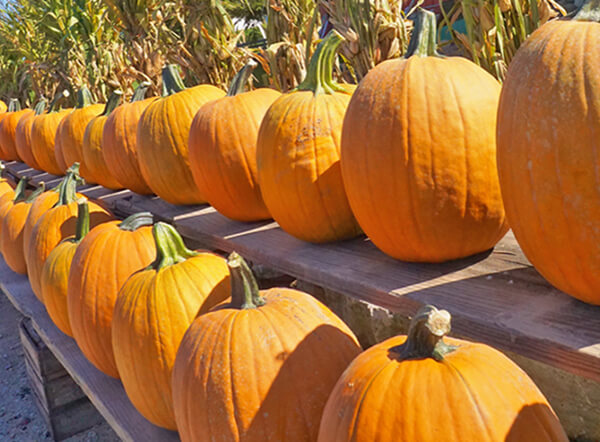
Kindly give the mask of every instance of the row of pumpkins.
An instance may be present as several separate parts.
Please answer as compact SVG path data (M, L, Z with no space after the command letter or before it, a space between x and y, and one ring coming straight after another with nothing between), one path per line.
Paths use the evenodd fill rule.
M363 352L353 332L327 307L308 294L288 288L260 289L249 265L235 251L226 259L208 252L189 250L176 230L170 224L154 223L150 213L138 213L118 222L102 206L75 192L79 179L75 165L55 189L26 194L27 179L22 179L15 190L0 181L0 249L7 264L14 270L27 273L33 290L58 328L73 338L92 364L107 375L120 379L131 402L147 420L167 429L178 430L183 441L435 441L486 441L568 441L567 437L546 399L525 373L501 353L486 345L445 337L450 330L450 314L427 305L414 316L407 336L393 337Z
M424 13L416 19L413 38L405 58L382 63L366 75L357 88L332 81L332 70L341 36L333 32L319 46L311 60L306 78L295 91L283 95L269 88L243 92L253 65L243 67L227 93L209 84L185 89L175 66L166 67L163 74L163 97L144 98L147 85L141 84L131 102L119 106L121 91L114 92L106 105L92 104L88 90L81 90L77 109L59 110L60 94L46 114L43 103L35 110L9 112L0 116L0 156L5 160L21 159L32 167L60 176L75 162L79 162L84 180L114 189L125 187L142 194L154 193L172 204L209 203L225 216L242 222L274 218L284 231L302 240L318 243L352 238L363 232L385 253L405 261L440 262L464 257L491 249L511 227L526 256L553 285L585 302L600 304L600 166L595 141L600 130L600 76L593 48L582 49L600 33L591 2L572 21L553 21L532 35L515 56L503 87L481 68L461 57L444 58L436 54L435 17ZM568 37L569 51L560 50Z

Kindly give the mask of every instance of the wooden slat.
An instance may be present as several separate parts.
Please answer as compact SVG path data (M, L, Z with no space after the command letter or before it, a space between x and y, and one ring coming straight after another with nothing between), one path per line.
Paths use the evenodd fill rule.
M20 312L32 319L35 329L52 352L114 430L120 438L126 441L157 441L166 442L179 440L178 434L158 427L152 424L139 414L128 399L120 381L107 376L98 370L86 359L77 346L74 340L60 332L52 322L43 306L34 295L25 276L15 274L9 269L4 260L0 258L0 271L1 279L0 288Z

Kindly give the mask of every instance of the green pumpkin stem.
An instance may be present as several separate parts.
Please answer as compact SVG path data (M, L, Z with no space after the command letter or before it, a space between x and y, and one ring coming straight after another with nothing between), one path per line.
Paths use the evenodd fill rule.
M234 77L230 86L226 95L231 97L244 92L247 84L254 70L258 65L257 61L250 59L246 65L241 69L237 73Z
M260 294L258 284L250 268L244 259L237 252L232 252L229 256L227 262L229 268L231 280L231 307L238 309L251 309L256 308L265 304L264 298Z
M41 181L39 187L26 198L25 203L29 204L33 203L37 197L43 193L46 190L45 183Z
M46 109L48 103L47 99L42 97L35 106L34 108L34 112L36 116L44 113Z
M15 189L15 195L13 199L14 203L22 201L24 201L27 199L26 190L30 177L24 177L19 180L19 181Z
M16 112L21 110L21 106L19 100L15 98L11 98L13 99L10 99L8 107L7 112Z
M580 21L584 21L595 22L600 23L600 0L585 0L583 4L574 17L574 20Z
M344 40L342 36L334 30L329 33L327 37L320 42L311 58L306 77L303 81L296 89L298 91L312 91L315 95L324 94L332 94L336 92L344 92L347 90L335 82L332 74L336 56L337 49Z
M85 85L80 88L78 92L77 97L76 109L81 109L86 107L92 104L94 104L94 100L92 95L89 89Z
M148 226L153 224L153 214L149 212L140 212L130 216L124 220L119 224L119 229L132 232L143 226Z
M449 333L451 328L451 315L445 310L438 310L435 306L427 305L420 309L412 319L405 343L391 350L399 354L401 360L432 358L439 362L443 360L445 355L455 350L456 347L448 345L443 341L443 337Z
M89 233L90 229L90 225L89 206L87 200L81 197L77 202L78 206L78 214L77 219L75 241L79 242Z
M77 185L82 183L83 181L78 173L79 167L79 163L74 163L67 171L65 178L62 181L57 188L59 195L58 200L54 207L71 204L77 200L77 196L76 191Z
M50 113L57 112L60 108L60 102L63 98L67 98L71 95L70 94L68 90L64 90L57 93L51 103L50 106L48 113Z
M100 116L106 116L110 115L111 112L119 106L123 95L122 91L117 89L112 92L106 104L103 112Z
M163 268L179 263L183 262L190 258L198 255L197 253L188 249L185 245L182 238L174 227L164 222L159 222L153 225L153 234L157 251L157 256L151 267L157 271Z
M164 67L162 71L163 89L163 97L165 97L182 91L186 89L178 70L178 66L174 64L171 64Z
M436 19L435 14L422 8L418 8L414 15L414 19L412 35L408 46L407 51L404 55L405 60L414 55L422 57L433 56L442 57L437 51L437 36Z
M146 96L147 91L151 85L152 84L148 81L144 81L137 86L131 99L131 102L141 101L145 99L145 94Z

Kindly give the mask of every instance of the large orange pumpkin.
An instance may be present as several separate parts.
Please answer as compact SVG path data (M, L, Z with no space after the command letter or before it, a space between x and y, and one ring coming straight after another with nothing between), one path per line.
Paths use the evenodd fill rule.
M21 111L21 107L20 103L18 99L13 98L9 102L9 106L5 112L0 113L0 127L2 122L12 114ZM0 159L6 161L11 160L5 153L1 145L0 146Z
M123 93L119 90L114 90L108 100L103 113L93 118L88 124L84 134L82 149L83 161L86 166L88 176L81 174L85 180L99 184L110 189L120 189L123 187L114 177L104 160L102 145L103 128L110 113L119 106Z
M47 100L42 97L36 105L33 113L26 114L20 118L16 127L15 142L17 152L20 159L29 166L39 171L41 168L36 161L32 151L31 142L31 127L35 117L44 113L47 105Z
M178 430L183 441L204 441L213 440L249 442L315 441L323 408L336 382L346 367L361 350L356 338L350 330L335 314L313 297L297 290L277 288L259 292L257 283L247 264L234 252L229 258L232 291L230 303L224 303L206 314L198 316L183 338L173 371L173 397Z
M66 178L64 186L60 190L57 203L40 218L33 229L29 243L29 247L25 251L29 279L33 292L43 302L41 288L41 274L45 261L52 250L64 239L75 234L77 210L76 179L75 174L71 174ZM104 208L93 202L89 202L90 222L91 227L112 219L111 215Z
M139 166L145 181L157 196L173 204L198 204L207 201L195 185L189 164L188 151L188 137L192 120L199 108L204 104L225 95L221 89L211 85L201 85L186 89L178 73L176 65L169 65L163 69L163 97L152 102L145 110L140 118L137 129L136 144Z
M114 308L119 290L132 274L147 267L157 255L152 234L152 213L138 213L121 222L117 221L108 222L95 227L79 246L73 259L69 278L67 299L68 305L68 314L74 338L82 352L99 370L112 377L119 378L118 372L113 353L111 335L111 327Z
M324 410L318 438L319 442L383 442L406 441L432 442L487 441L493 442L568 441L559 421L545 398L528 376L515 364L500 352L485 345L457 339L443 338L450 331L450 314L427 305L412 320L408 335L391 338L370 348L355 359L345 371L337 383Z
M105 123L102 138L102 149L105 163L117 181L127 188L139 194L153 194L151 189L144 180L139 167L136 148L137 126L140 118L145 109L157 98L155 97L144 99L147 90L150 85L150 82L142 82L135 91L130 103L125 103L114 110L108 117Z
M498 166L501 188L508 219L515 236L527 258L551 284L582 301L600 305L600 152L598 145L600 130L600 66L598 62L600 35L600 4L589 0L572 20L553 20L532 34L517 52L508 70L502 93L498 115Z
M88 88L83 86L78 93L77 106L64 120L60 127L60 131L57 131L57 139L54 141L59 148L57 155L63 155L60 163L64 165L68 168L75 163L79 163L81 176L89 176L87 168L83 160L82 148L84 135L88 124L91 120L102 112L104 105L100 104L94 104L93 98Z
M345 187L354 213L360 225L376 246L392 257L408 261L439 262L460 258L491 249L508 230L501 198L495 159L495 127L500 85L491 75L467 59L460 57L442 57L436 54L435 15L422 9L417 15L410 47L404 58L384 62L372 69L363 79L354 94L345 117L342 136L341 164Z
M24 232L24 227L33 202L46 190L43 181L40 187L34 192L23 200L16 199L12 207L9 206L1 222L3 227L0 230L0 246L4 258L8 266L17 273L26 275L27 271L23 244Z
M338 33L333 32L320 43L311 60L306 78L296 90L279 98L269 109L263 119L258 136L257 149L258 172L260 187L266 206L273 217L286 232L302 240L319 243L350 238L360 234L360 229L352 213L344 190L339 161L340 137L344 113L350 100L352 88L336 84L332 79L332 71L337 49L342 40Z
M71 264L75 253L80 243L89 232L89 206L87 201L83 198L78 201L78 208L76 228L76 232L74 236L66 238L57 245L48 256L42 270L41 278L40 282L43 302L50 317L56 326L64 333L69 336L73 336L68 314L67 301L67 290Z
M35 160L42 170L54 175L64 175L64 171L59 166L56 160L54 147L57 130L62 119L73 111L70 109L60 109L59 104L63 97L68 97L69 93L66 90L56 95L53 101L48 112L34 117L31 129L31 146L33 155Z
M152 266L133 275L129 278L119 293L113 316L112 327L112 343L117 368L127 394L134 405L142 415L155 424L172 430L176 429L172 398L171 373L177 350L182 337L196 315L205 312L229 296L230 288L228 268L225 259L210 253L198 253L188 250L176 230L168 224L156 223L153 228L157 251L157 257Z
M249 92L243 91L256 62L252 61L239 72L234 79L226 97L212 101L202 106L195 116L190 130L189 141L190 166L197 186L201 194L206 196L208 202L223 215L238 221L251 221L269 219L270 215L264 204L258 182L256 160L256 141L260 124L269 107L282 94L271 89L262 88Z
M21 118L28 116L34 115L34 111L30 109L20 109L16 111L8 113L0 122L0 148L2 157L6 160L14 161L23 160L18 153L16 145L16 132L18 124Z

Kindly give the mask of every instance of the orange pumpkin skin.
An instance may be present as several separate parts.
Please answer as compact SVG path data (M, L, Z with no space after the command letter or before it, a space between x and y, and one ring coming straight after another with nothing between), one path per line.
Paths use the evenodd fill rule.
M597 43L600 39L600 23L578 21L577 16L571 21L558 20L548 23L531 35L515 56L510 66L503 88L498 114L498 167L503 198L509 222L517 240L526 256L540 273L555 287L584 302L600 305L600 198L599 185L600 156L598 152L597 141L600 130L600 71L597 61Z
M206 196L208 202L223 215L238 221L253 221L267 219L271 217L263 201L258 182L256 159L256 141L260 124L269 107L281 94L271 89L259 89L249 92L242 92L240 87L240 93L232 92L227 96L208 103L200 108L193 120L189 137L189 149L190 165L195 182L201 194ZM247 81L242 78L242 85Z
M485 345L457 339L445 338L445 344L457 348L443 356L439 362L430 356L403 358L402 353L407 336L396 336L372 347L357 357L345 371L335 386L324 410L318 437L319 442L373 441L386 442L404 441L437 442L488 441L493 442L568 441L559 421L545 398L526 373L500 352Z
M25 258L27 258L26 252L29 248L29 246L33 229L41 217L57 203L59 198L58 192L53 189L43 193L36 198L32 204L23 228L23 247ZM77 196L81 198L82 194Z
M67 296L68 314L74 338L82 352L99 370L112 377L120 378L113 354L111 335L112 316L118 293L125 282L133 273L146 267L152 262L156 255L151 225L142 226L133 231L120 229L121 221L113 221L96 226L83 240L75 253L70 271ZM151 215L148 222L152 223Z
M32 151L36 161L42 170L54 175L64 175L56 160L54 145L57 129L62 119L71 113L71 108L59 111L39 115L34 118L31 129L31 141Z
M276 288L260 292L264 304L258 307L242 308L233 300L197 317L183 338L173 371L173 395L177 425L182 441L311 441L316 440L322 410L337 380L347 366L360 352L360 346L349 328L325 306L310 295L291 289ZM231 269L233 290L235 290L234 273Z
M15 142L16 148L19 158L29 166L37 170L41 170L41 168L35 159L32 151L31 142L31 128L36 115L32 112L23 115L19 121L16 128Z
M70 166L71 165L67 166L63 151L62 137L61 135L63 130L63 126L65 123L67 116L61 120L61 121L57 129L55 139L55 146L54 144L55 152L55 158L58 165L61 170L65 173Z
M319 75L326 77L327 73L315 71L321 66L315 61L320 57L335 56L335 50L341 40L324 40L321 45L335 44L332 52L328 52L329 46L320 46L313 56L306 80L308 84L306 90L302 90L304 83L299 86L299 90L285 95L276 100L263 118L257 141L257 158L260 187L264 201L270 213L284 231L304 241L320 243L352 238L360 234L360 229L352 213L343 184L339 160L341 131L344 114L351 96L349 91L333 91L329 93L314 92L310 87L314 81L311 77Z
M144 195L153 193L145 181L140 170L136 146L137 126L143 111L158 98L154 97L143 100L144 90L135 92L141 96L138 100L123 104L115 109L108 117L105 123L102 138L102 150L106 164L117 181L127 188L136 193Z
M207 200L199 191L195 185L190 167L188 155L188 136L194 115L201 106L209 101L223 97L226 93L218 88L211 85L201 85L187 89L177 88L175 93L155 100L144 110L137 127L136 144L139 166L145 181L156 195L173 204L198 204L203 203Z
M0 114L6 112L8 108L8 107L4 101L0 100Z
M9 113L0 123L0 149L1 147L3 157L7 160L16 161L22 160L18 153L16 145L16 130L20 119L29 116L34 115L34 110L29 109Z
M500 85L492 76L465 58L412 55L408 58L388 61L377 66L364 77L353 96L345 117L342 136L341 164L345 187L354 213L361 227L377 247L396 259L421 262L442 262L475 254L492 248L508 230L501 198L495 159L495 127Z
M209 253L200 253L195 256L157 270L153 268L136 273L129 278L119 293L113 316L112 327L112 339L114 355L122 382L129 398L140 413L154 424L170 429L176 430L172 399L171 374L177 350L184 334L196 315L205 312L229 296L230 288L227 265L224 259Z

